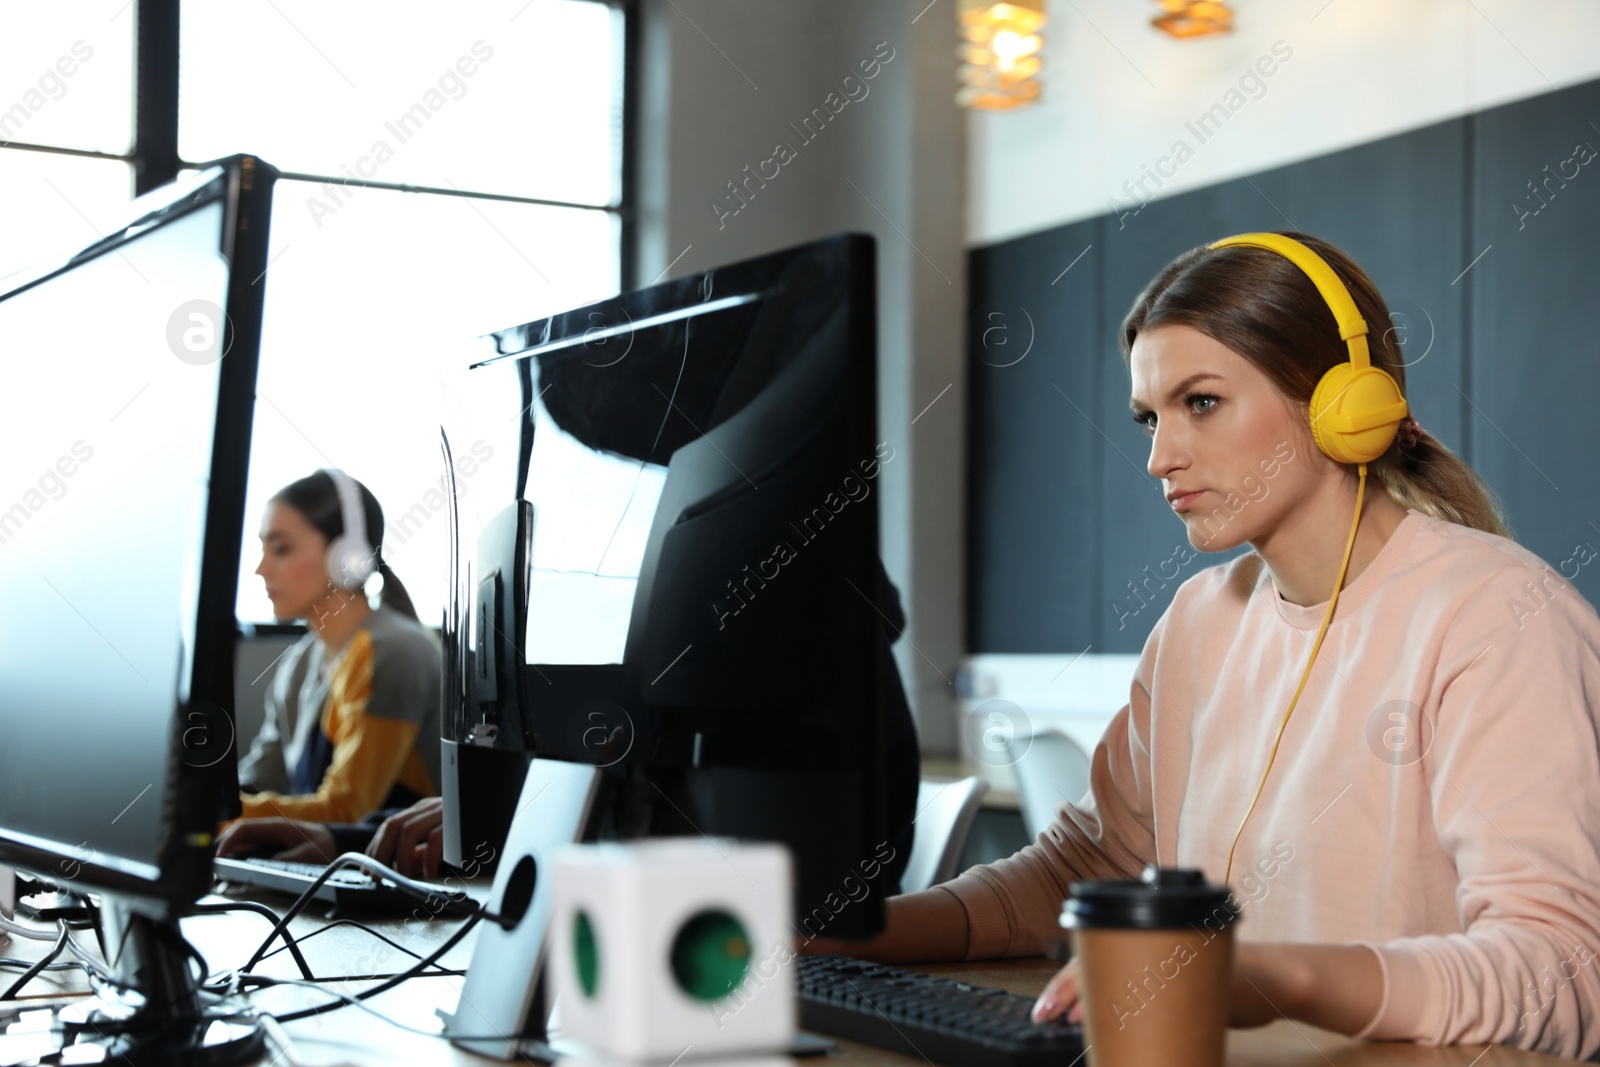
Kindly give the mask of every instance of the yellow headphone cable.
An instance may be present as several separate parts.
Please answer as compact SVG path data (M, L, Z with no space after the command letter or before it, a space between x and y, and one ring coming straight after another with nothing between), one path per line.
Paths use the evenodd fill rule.
M1236 235L1212 243L1209 247L1248 246L1274 251L1295 263L1309 277L1331 310L1351 358L1325 372L1314 391L1309 407L1311 432L1320 450L1338 463L1358 465L1358 491L1350 531L1336 582L1300 683L1280 723L1261 780L1230 846L1223 884L1227 883L1240 837L1263 792L1288 721L1299 700L1336 609L1360 521L1368 463L1385 454L1409 408L1396 382L1384 369L1371 366L1366 335L1369 329L1347 287L1329 265L1309 246L1284 234L1255 232Z

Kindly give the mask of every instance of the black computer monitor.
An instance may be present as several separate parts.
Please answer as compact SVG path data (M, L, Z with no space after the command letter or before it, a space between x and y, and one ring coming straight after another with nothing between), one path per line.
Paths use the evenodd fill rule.
M660 284L491 334L492 350L469 371L467 417L452 440L494 432L518 459L514 484L474 491L457 519L458 586L446 619L446 859L457 863L510 818L528 755L607 767L606 836L697 833L783 841L795 854L799 913L841 898L840 883L875 862L887 840L885 753L889 642L880 606L877 478L887 453L876 435L875 248L870 236L846 234ZM861 938L882 929L882 893L830 914L829 935Z
M0 455L27 483L0 502L0 670L4 736L0 740L0 863L97 901L100 938L113 982L139 993L144 1005L128 1018L98 1023L120 1055L156 1057L210 1045L220 1054L259 1055L260 1037L251 1027L215 1027L202 1006L176 920L209 888L217 824L239 811L233 727L235 607L274 168L252 157L238 155L134 202L134 220L69 258L0 282L7 411L0 421Z

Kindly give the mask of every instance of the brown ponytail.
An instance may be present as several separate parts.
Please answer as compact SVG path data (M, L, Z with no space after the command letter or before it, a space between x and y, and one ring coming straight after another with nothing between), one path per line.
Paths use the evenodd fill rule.
M390 607L416 621L420 621L407 590L386 562L379 559L378 570L383 579L379 600L380 605Z
M1172 324L1190 325L1250 361L1306 412L1309 439L1309 403L1316 384L1329 368L1348 359L1348 349L1338 335L1329 307L1301 268L1275 252L1250 246L1232 246L1214 250L1202 245L1175 258L1140 294L1121 325L1121 355L1130 370L1132 345L1139 331ZM1386 453L1367 466L1390 496L1402 505L1453 523L1511 538L1499 500L1474 470L1424 429L1414 448L1402 451L1398 437ZM1372 364L1389 372L1405 395L1405 367L1385 302L1369 278L1346 254L1326 241L1293 231L1279 231L1316 251L1344 282L1369 325L1368 342Z

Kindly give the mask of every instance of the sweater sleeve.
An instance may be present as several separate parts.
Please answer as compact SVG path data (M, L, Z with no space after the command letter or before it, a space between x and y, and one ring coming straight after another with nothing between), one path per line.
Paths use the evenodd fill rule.
M401 664L374 656L371 638L362 630L354 640L333 682L323 714L322 727L333 747L331 761L315 793L293 796L268 791L242 798L243 818L277 816L310 821L347 823L357 821L380 807L395 784L416 743L420 725L410 715L395 717L383 697ZM375 682L375 665L384 669L382 685Z
M1040 955L1063 937L1058 918L1071 883L1081 879L1134 879L1156 855L1150 744L1151 677L1157 646L1168 615L1163 614L1147 639L1132 682L1129 701L1111 721L1092 757L1089 796L1078 801L1066 797L1053 822L1034 842L1007 859L976 867L938 888L953 894L962 904L968 919L967 959Z
M1461 933L1409 937L1365 945L1379 954L1386 991L1377 1014L1358 1036L1428 1043L1496 1043L1581 1059L1600 1049L1600 843L1600 620L1575 587L1562 583L1542 604L1527 593L1528 569L1495 574L1465 603L1444 640L1434 692L1439 692L1432 741L1423 755L1438 839L1457 867Z

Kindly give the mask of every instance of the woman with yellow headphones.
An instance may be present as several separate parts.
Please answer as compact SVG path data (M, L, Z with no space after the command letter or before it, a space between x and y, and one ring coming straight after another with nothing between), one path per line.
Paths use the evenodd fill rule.
M1151 438L1148 466L1197 550L1218 552L1247 544L1254 550L1185 580L1146 640L1129 697L1094 752L1090 788L1026 849L924 892L891 899L885 933L866 943L812 941L801 948L900 962L1039 954L1059 940L1062 901L1076 880L1137 879L1145 864L1196 869L1229 886L1241 912L1230 999L1233 1026L1259 1025L1283 1015L1358 1037L1434 1043L1501 1043L1582 1058L1600 1049L1600 615L1563 576L1510 538L1493 497L1469 467L1418 426L1405 401L1405 365L1384 302L1367 276L1337 248L1304 234L1248 233L1190 250L1167 266L1134 302L1120 336L1131 376L1133 417ZM1076 964L1068 963L1039 997L1035 1017L1079 1016Z

